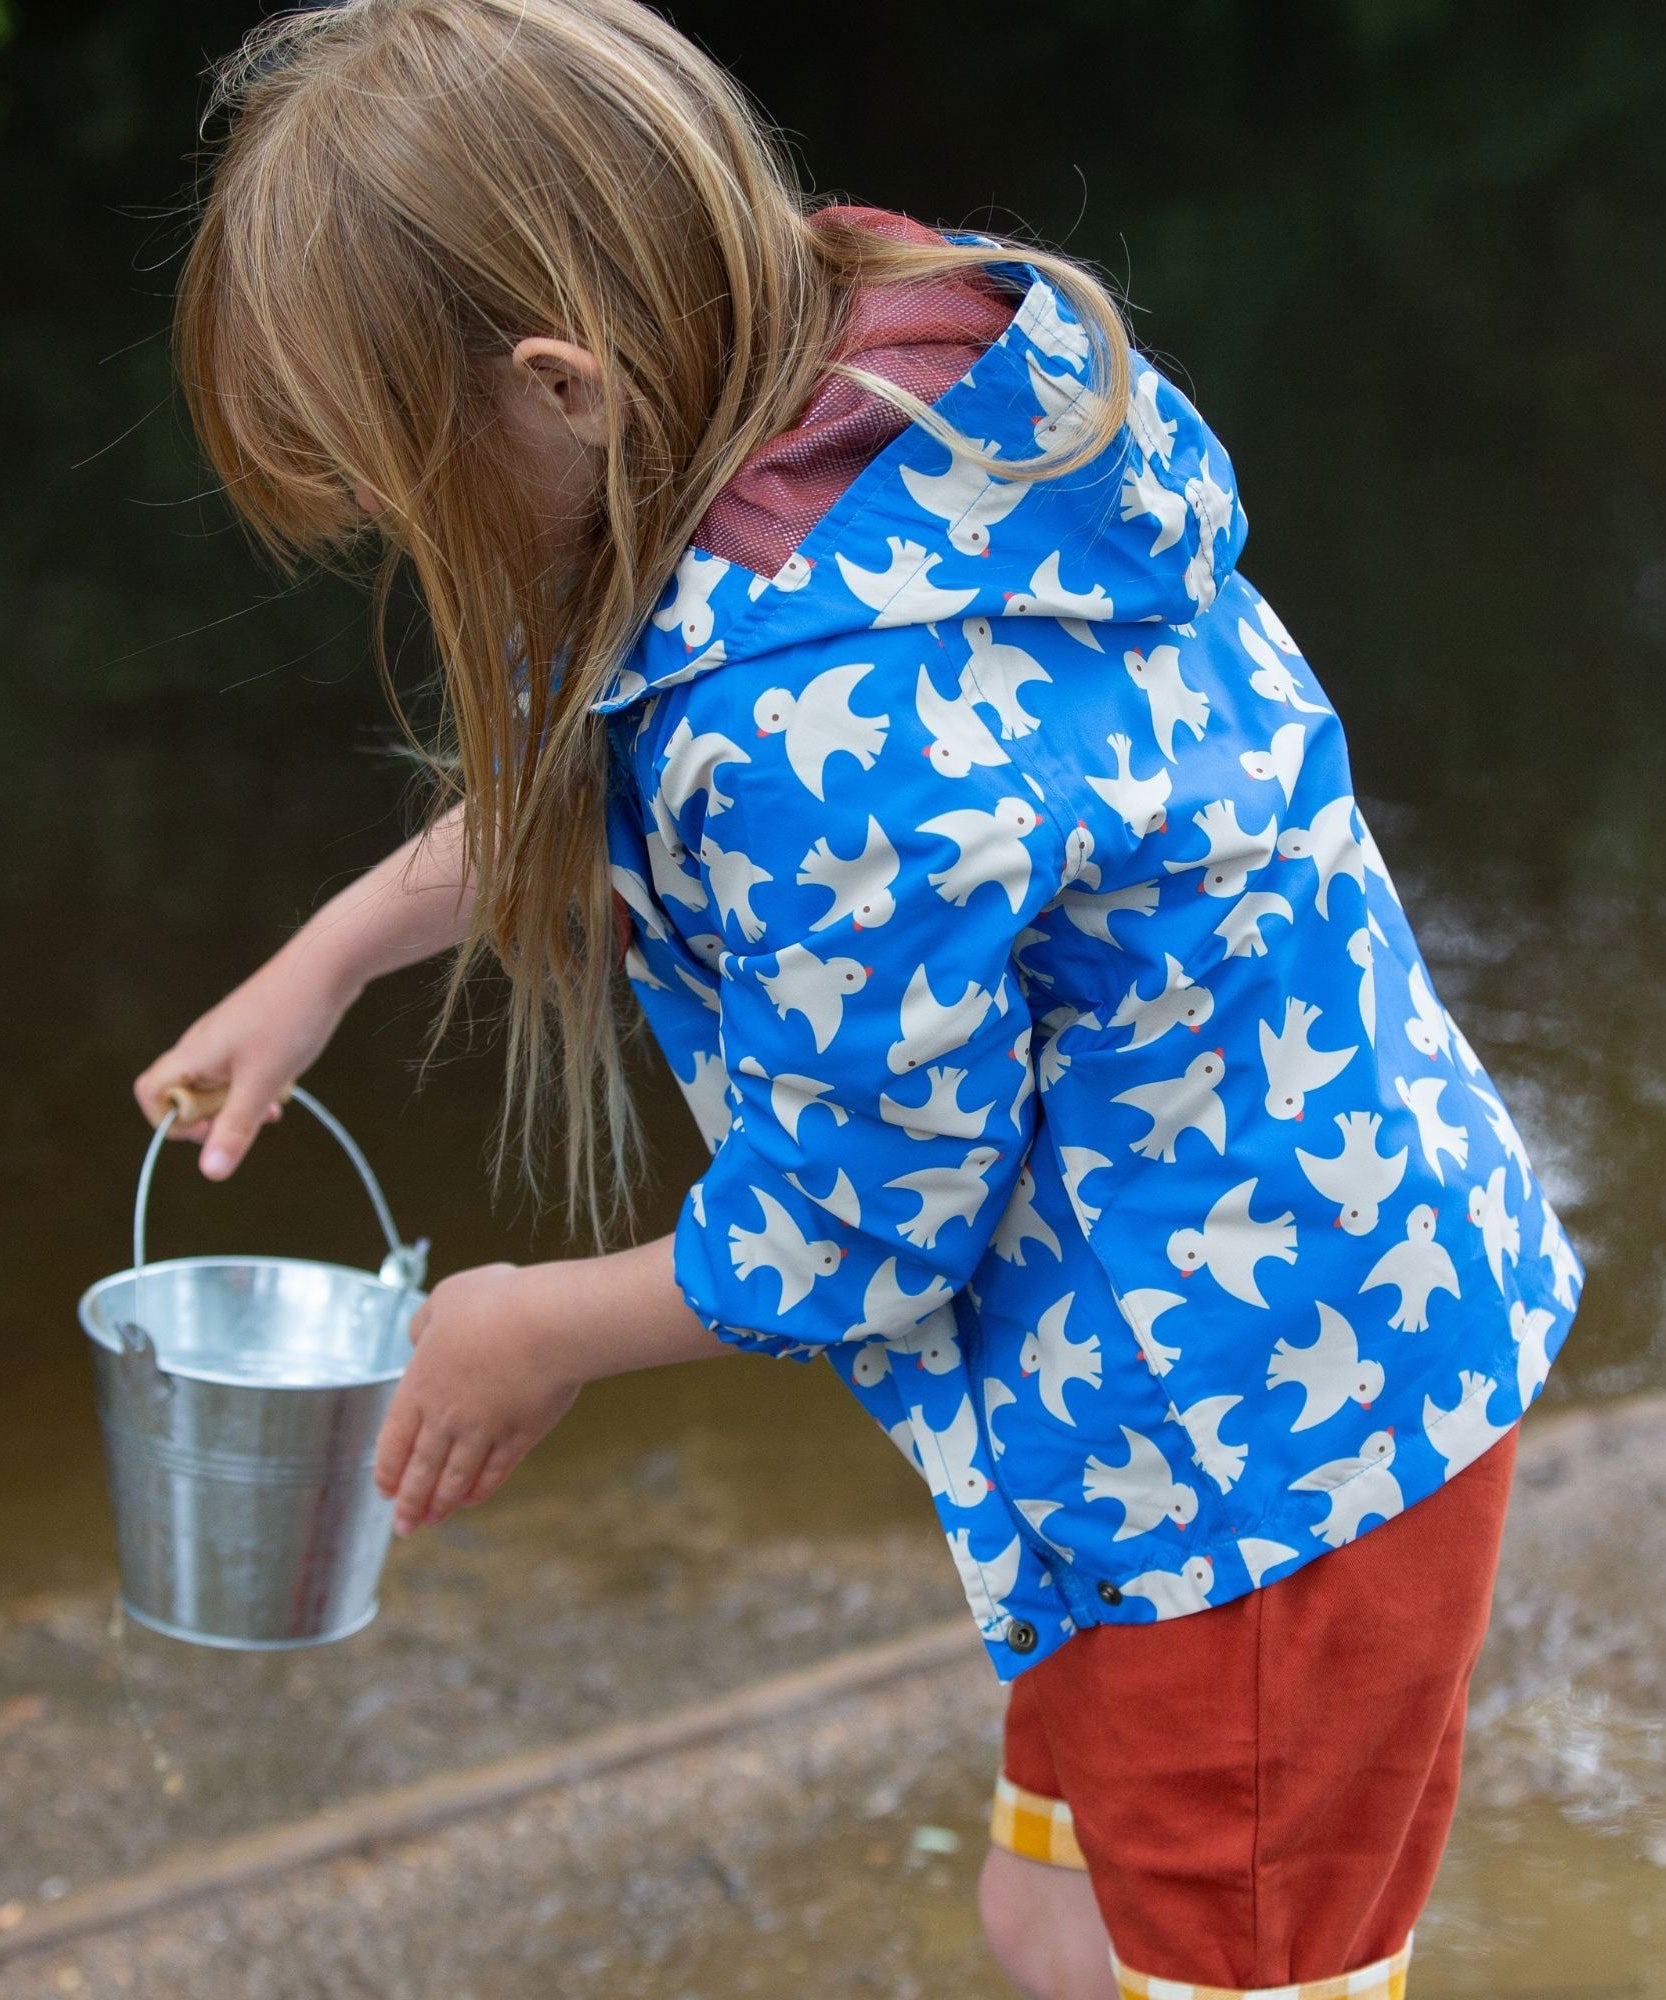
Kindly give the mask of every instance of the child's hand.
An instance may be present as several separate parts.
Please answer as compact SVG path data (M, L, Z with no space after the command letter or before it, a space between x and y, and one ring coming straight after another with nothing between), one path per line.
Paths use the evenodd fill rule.
M331 1038L353 995L331 981L320 958L282 950L194 1023L133 1082L134 1097L154 1126L167 1112L170 1085L228 1086L224 1105L211 1117L172 1125L168 1137L202 1141L201 1171L211 1179L223 1179L235 1169L262 1126L279 1116L278 1094L313 1063Z
M460 1505L477 1504L497 1490L517 1463L570 1409L582 1384L561 1374L561 1351L545 1288L540 1292L531 1272L505 1262L458 1272L440 1282L414 1316L409 1330L416 1349L384 1420L374 1468L380 1492L396 1497L395 1531L405 1535L422 1522L440 1522Z

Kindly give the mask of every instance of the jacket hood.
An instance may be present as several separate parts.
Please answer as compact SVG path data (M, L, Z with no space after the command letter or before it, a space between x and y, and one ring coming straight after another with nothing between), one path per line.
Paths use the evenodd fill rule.
M1085 644L1110 651L1097 627L1187 623L1207 608L1237 560L1248 530L1229 456L1186 397L1145 358L1134 355L1129 415L1107 450L1072 474L1028 484L986 476L913 421L869 462L771 578L691 544L628 656L591 707L604 714L723 665L809 642L852 637L876 626L921 625L934 640L939 624L1037 616L1066 620ZM1026 262L991 267L1018 300L1011 323L932 407L949 426L1014 461L1035 456L1069 434L1085 384L1089 338L1054 285Z

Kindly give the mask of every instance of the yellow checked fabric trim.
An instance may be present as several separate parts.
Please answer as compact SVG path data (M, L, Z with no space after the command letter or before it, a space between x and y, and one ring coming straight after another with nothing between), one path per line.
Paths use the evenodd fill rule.
M1003 1774L997 1780L991 1813L990 1836L992 1843L1025 1859L1083 1870L1087 1866L1075 1835L1071 1810L1066 1802L1020 1788Z
M1118 1961L1113 1947L1111 1958L1122 2000L1404 2000L1412 1939L1410 1935L1396 1954L1363 1968L1333 1977L1270 1988L1230 1989L1174 1981L1138 1973Z

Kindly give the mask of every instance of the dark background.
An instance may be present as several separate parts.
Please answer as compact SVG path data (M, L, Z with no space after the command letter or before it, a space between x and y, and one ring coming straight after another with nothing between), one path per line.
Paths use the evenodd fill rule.
M1183 381L1232 452L1252 527L1244 568L1289 623L1349 723L1358 788L1448 1001L1499 1081L1593 1275L1586 1308L1547 1394L1599 1396L1663 1380L1662 776L1666 776L1666 492L1660 453L1666 346L1666 18L1645 1L1058 0L1044 8L922 2L880 12L681 5L672 17L735 71L791 136L809 186L951 227L1014 230L1088 258L1127 289L1139 341ZM129 1079L334 889L402 838L400 767L368 654L365 604L337 581L283 582L253 557L197 463L168 378L167 299L188 230L202 71L254 18L227 0L139 0L82 9L0 0L0 297L0 741L6 1121L0 1144L0 1540L19 1586L109 1562L78 1291L127 1263L131 1195L145 1136ZM436 983L421 972L373 987L308 1080L365 1144L406 1231L434 1237L437 1273L491 1257L558 1254L560 1234L511 1199L491 1207L484 1170L500 1057L484 1034L411 1091ZM208 1189L170 1152L152 1204L157 1254L244 1246L371 1261L374 1227L345 1167L295 1113L228 1187ZM700 1420L729 1426L740 1466L765 1432L857 1423L816 1372L754 1364L719 1394L693 1370L606 1391L607 1421L641 1435ZM644 1083L660 1154L644 1227L665 1228L703 1153L661 1071ZM413 686L427 669L416 639L403 652Z

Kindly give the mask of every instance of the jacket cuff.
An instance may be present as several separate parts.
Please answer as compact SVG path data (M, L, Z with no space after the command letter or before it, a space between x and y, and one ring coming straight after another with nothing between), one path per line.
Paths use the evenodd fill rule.
M727 1249L705 1220L703 1181L696 1181L685 1196L675 1228L673 1240L673 1277L685 1301L711 1334L745 1351L804 1362L813 1359L820 1350L818 1344L792 1340L781 1334L742 1327L725 1320L719 1311L721 1285L728 1266Z

